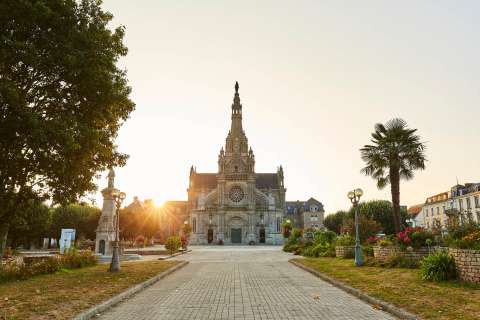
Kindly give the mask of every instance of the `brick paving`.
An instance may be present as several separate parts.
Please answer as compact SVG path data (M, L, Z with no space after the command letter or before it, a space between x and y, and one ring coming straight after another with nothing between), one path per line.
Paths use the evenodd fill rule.
M153 319L245 319L250 320L283 319L343 319L353 320L376 319L395 319L391 316L378 310L287 262L291 255L281 251L280 247L225 247L193 247L193 252L178 258L191 261L189 265L162 280L128 300L118 305L101 316L102 320Z

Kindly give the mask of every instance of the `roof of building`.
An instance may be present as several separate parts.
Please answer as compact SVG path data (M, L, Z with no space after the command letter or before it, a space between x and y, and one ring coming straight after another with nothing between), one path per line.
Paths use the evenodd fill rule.
M256 176L256 185L257 189L267 189L269 188L274 189L278 189L279 187L277 174L275 173L257 173Z
M195 173L191 178L193 183L193 187L196 188L200 188L213 189L217 187L217 174L213 173Z
M286 201L286 213L289 214L293 214L295 213L295 209L301 209L301 211L309 211L309 205L313 203L319 205L319 211L323 211L323 204L319 201L312 197L306 201L298 201L300 200L294 201Z
M444 192L431 196L426 199L425 203L428 204L444 201L448 200L450 196L450 193L448 192Z
M422 209L424 204L423 203L421 204L414 205L408 208L407 213L412 216L414 216L421 212Z

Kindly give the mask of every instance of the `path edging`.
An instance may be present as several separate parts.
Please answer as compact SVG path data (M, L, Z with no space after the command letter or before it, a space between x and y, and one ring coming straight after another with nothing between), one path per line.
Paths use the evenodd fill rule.
M161 279L183 267L187 265L189 261L183 261L178 264L145 281L130 288L125 291L118 294L109 299L86 310L76 315L72 320L87 320L93 317L98 314L103 312L109 309L120 302L134 295L152 285Z
M385 311L393 315L398 318L408 320L417 320L421 319L419 316L415 315L395 306L391 304L368 295L358 289L356 289L344 283L324 274L316 270L297 262L293 260L289 260L289 262L298 267L316 276L338 288L346 292L375 307L379 306L382 311Z
M189 250L185 251L177 252L171 255L165 256L163 257L159 257L158 260L166 260L171 258L174 257L181 255L186 254L192 251L190 248Z

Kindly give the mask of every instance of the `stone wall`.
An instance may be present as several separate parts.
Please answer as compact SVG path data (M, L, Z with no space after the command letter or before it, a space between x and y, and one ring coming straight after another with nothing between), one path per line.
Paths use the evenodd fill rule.
M418 249L408 250L403 250L399 247L390 246L388 247L375 246L373 249L375 259L379 261L384 261L390 256L394 255L401 256L407 259L410 259L415 261L419 261L424 257L429 255L429 250L426 246ZM436 249L431 248L430 251L434 251Z
M335 250L336 257L343 258L351 258L355 256L355 246L337 246L336 245Z
M454 258L458 276L460 280L476 284L480 284L480 250L473 250L457 249L449 248L449 254Z

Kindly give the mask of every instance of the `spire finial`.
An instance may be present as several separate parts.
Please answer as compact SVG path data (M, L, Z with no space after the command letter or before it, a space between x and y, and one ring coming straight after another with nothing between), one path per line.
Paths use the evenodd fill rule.
M237 93L238 95L239 85L237 81L236 80L235 87L235 93Z

